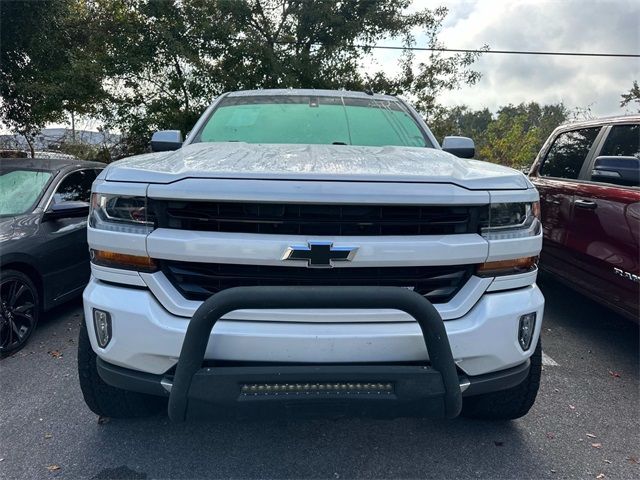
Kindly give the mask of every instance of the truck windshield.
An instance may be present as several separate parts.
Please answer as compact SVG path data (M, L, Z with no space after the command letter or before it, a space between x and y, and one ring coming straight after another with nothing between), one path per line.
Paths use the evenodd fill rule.
M433 147L405 106L400 101L334 96L312 96L284 95L266 96L226 97L214 110L195 141L204 142L228 142L343 145Z

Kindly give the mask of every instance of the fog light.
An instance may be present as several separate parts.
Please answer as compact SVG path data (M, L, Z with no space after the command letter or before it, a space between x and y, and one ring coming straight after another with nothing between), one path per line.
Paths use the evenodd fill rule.
M535 327L536 313L532 312L521 316L519 321L518 340L521 347L524 351L528 350L530 348L532 340Z
M98 344L101 348L105 348L111 340L112 336L111 318L109 313L98 309L94 309L93 312L94 322L94 326L97 340Z

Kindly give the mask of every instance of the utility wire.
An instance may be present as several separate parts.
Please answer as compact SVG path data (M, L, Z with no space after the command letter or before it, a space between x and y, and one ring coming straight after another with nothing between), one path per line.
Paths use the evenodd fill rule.
M564 52L542 51L531 51L501 50L461 49L422 47L380 46L382 45L354 45L355 47L362 48L397 50L432 51L463 53L499 54L535 55L560 56L596 57L609 57L632 58L640 58L640 54L599 53L585 52Z
M612 53L578 52L540 51L501 50L465 49L442 48L434 47L413 47L395 46L373 45L356 44L352 47L367 49L400 50L421 51L435 51L442 52L465 53L494 54L529 55L554 56L596 57L623 58L640 58L640 54ZM274 43L285 44L296 44L299 42L289 41L278 41ZM313 43L314 46L324 46L320 43Z

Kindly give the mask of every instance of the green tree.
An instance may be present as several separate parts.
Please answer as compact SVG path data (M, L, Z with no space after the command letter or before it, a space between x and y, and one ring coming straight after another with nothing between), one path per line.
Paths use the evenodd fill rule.
M33 137L46 123L63 120L70 114L73 123L76 115L95 113L95 106L104 95L101 82L103 70L99 62L95 43L87 26L89 20L87 3L81 0L42 0L37 2L17 1L0 2L0 97L0 115L3 121L17 133L24 136L29 144L33 155Z
M426 47L431 49L427 61L417 62L415 51L407 49L401 59L402 75L394 80L400 87L396 93L405 94L413 98L415 106L425 117L429 121L443 112L444 108L438 102L439 95L445 91L456 89L463 85L474 85L480 80L481 74L470 67L479 57L481 53L468 53L445 54L441 51L445 46L438 38L444 20L448 12L448 8L440 7L433 10L424 10L416 14L416 23L422 30L427 40ZM406 35L405 45L410 48L416 44L413 35ZM484 45L479 50L488 51L488 46Z
M634 103L636 104L635 107L640 114L640 87L638 81L634 81L630 91L621 95L622 99L620 103L620 107L623 108L630 106Z
M391 75L371 66L371 45L390 39L400 40L407 48L416 44L416 33L423 34L429 47L442 48L437 36L447 11L443 8L408 13L409 0L144 0L45 0L0 2L2 22L2 72L0 76L1 118L14 130L28 137L48 123L79 115L99 116L106 128L115 127L125 135L124 155L144 151L152 129L176 128L186 133L213 98L224 91L257 88L342 88L402 94L413 99L426 117L438 109L436 97L444 90L477 81L479 74L469 69L477 55L451 55L434 52L422 63L407 49L399 59L400 74Z
M504 106L498 110L496 118L489 124L484 138L478 149L478 158L492 162L519 168L525 167L531 164L542 146L552 131L559 125L567 120L569 116L569 112L563 104L541 106L534 101L528 104L512 105Z
M473 111L467 106L457 106L447 109L440 109L429 122L429 126L436 137L441 143L445 136L450 135L455 135L464 136L472 138L477 145L482 145L489 125L493 120L493 116L488 108Z
M107 124L127 133L130 152L142 151L152 130L159 128L179 129L186 133L210 101L224 91L259 88L342 88L404 94L416 99L422 113L428 114L435 109L437 95L444 90L477 80L478 74L469 68L476 56L462 55L447 56L435 51L426 62L418 63L408 49L400 59L401 73L394 76L367 67L372 44L388 38L401 39L407 47L415 44L414 31L425 32L429 46L442 47L436 38L447 9L425 10L407 14L408 0L316 0L183 0L179 1L125 0L99 0L94 13L98 32L111 55L107 68L111 72L107 84L110 95L102 110L102 115Z

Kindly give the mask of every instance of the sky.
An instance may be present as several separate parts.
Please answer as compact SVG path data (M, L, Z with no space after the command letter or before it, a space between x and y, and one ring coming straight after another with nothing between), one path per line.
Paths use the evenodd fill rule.
M486 44L492 50L520 50L619 53L640 53L640 0L413 0L412 9L431 8L442 5L449 9L440 37L447 48L479 48ZM465 104L478 109L487 107L494 112L502 105L533 101L544 104L562 102L570 108L589 108L593 116L600 116L630 113L619 107L620 95L630 89L634 80L640 80L640 58L563 57L485 54L474 64L474 69L482 73L482 79L475 85L444 93L439 100L448 106ZM385 70L395 68L398 52L380 52L376 54L377 63ZM422 44L418 33L417 46Z
M414 0L410 10L446 6L449 10L440 37L447 48L479 48L486 45L495 50L524 50L615 53L640 53L640 0ZM493 112L503 105L534 101L542 104L562 102L569 108L589 109L592 116L601 116L632 113L619 108L620 95L630 89L634 80L640 80L640 59L627 58L562 57L484 54L472 67L483 74L481 80L475 85L444 93L440 99L445 106L466 105L476 109L487 107ZM376 50L373 58L378 67L386 71L397 69L398 51ZM91 120L79 123L78 128L96 129L96 122ZM417 32L417 46L426 45L425 36ZM399 45L391 40L380 44ZM417 60L428 53L417 53Z

